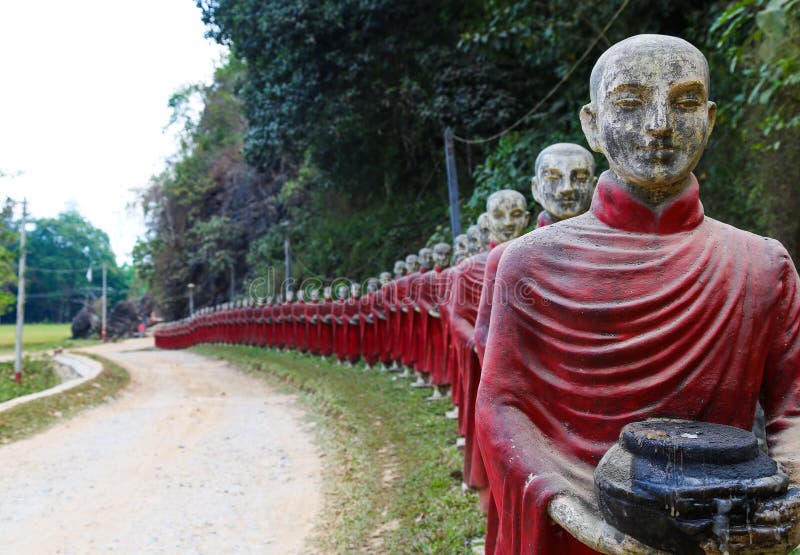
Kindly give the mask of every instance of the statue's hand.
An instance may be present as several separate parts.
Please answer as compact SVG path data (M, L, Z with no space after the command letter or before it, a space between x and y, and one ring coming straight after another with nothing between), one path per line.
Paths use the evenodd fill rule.
M374 323L374 317L373 319L372 315L367 315L365 318L366 322L370 324Z
M420 311L421 313L421 310L419 306L418 305L414 305L414 311L419 313Z
M548 514L554 521L581 542L597 551L610 555L668 555L663 551L649 547L638 540L619 531L604 520L597 510L575 496L566 493L555 496L548 505Z
M331 317L330 315L327 315L323 317L323 322L326 323L330 323L332 318Z
M441 316L438 310L434 308L432 308L428 310L428 314L432 317L436 318L440 318Z
M783 498L759 502L751 515L747 525L732 526L727 529L729 552L745 554L750 553L766 554L771 553L787 553L800 544L800 518L800 490L792 486ZM702 545L705 552L711 554L719 554L719 539L710 539Z

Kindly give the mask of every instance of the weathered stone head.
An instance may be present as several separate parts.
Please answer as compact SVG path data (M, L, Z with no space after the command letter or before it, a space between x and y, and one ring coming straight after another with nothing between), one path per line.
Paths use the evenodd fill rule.
M352 298L356 298L360 297L361 289L361 285L358 283L352 283L350 287L350 291L351 295Z
M536 176L532 178L531 188L534 200L548 213L555 222L579 215L587 211L590 205L597 180L594 174L595 163L591 152L579 145L568 143L557 143L547 147L538 154L535 164Z
M468 256L469 252L468 243L468 239L466 234L460 234L455 237L454 244L454 256L456 260L460 260Z
M442 269L446 268L450 265L451 251L451 246L447 243L442 242L436 244L433 248L433 253L434 261L435 265Z
M406 271L406 265L404 261L396 261L394 265L394 269L393 269L395 280L405 275Z
M709 68L706 58L697 48L680 38L660 35L638 35L615 44L599 58L591 73L590 86L591 102L582 108L580 116L583 129L591 149L606 156L614 179L643 201L651 205L659 204L680 192L689 182L689 175L699 162L715 121L716 105L709 100Z
M340 299L346 299L348 296L348 289L347 285L342 284L337 287L337 298Z
M507 189L494 192L487 198L487 210L490 226L491 240L497 243L503 243L521 235L530 222L530 215L525 197L517 191Z
M391 280L391 274L388 272L381 272L379 275L379 281L381 285L381 286L386 284L390 282Z
M297 301L300 302L304 302L304 299L305 295L304 290L300 289L297 293Z
M332 290L331 286L325 286L323 289L323 296L324 300L328 301L332 299Z
M418 256L418 261L421 268L425 270L429 270L433 268L434 262L433 250L427 247L420 249Z
M468 255L474 255L479 253L483 250L480 235L480 231L477 225L472 225L467 229L466 238L467 236Z
M289 303L293 302L294 298L294 293L292 290L288 290L286 293L286 302Z
M477 218L476 224L480 231L482 250L486 250L489 249L492 239L491 225L492 225L491 217L488 212L484 212Z
M367 291L369 292L373 292L377 291L380 287L380 284L378 278L373 277L369 277L367 281Z
M419 269L419 263L418 256L414 254L408 254L405 260L406 273L411 274L417 272Z
M311 295L311 301L316 302L319 300L320 295L319 293L319 289L316 288L311 290L310 297Z

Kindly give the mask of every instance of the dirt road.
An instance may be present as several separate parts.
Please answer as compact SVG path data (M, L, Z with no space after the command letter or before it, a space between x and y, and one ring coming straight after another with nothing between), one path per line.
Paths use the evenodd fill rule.
M238 372L222 363L180 351L153 351L151 338L91 348L125 367L133 376L129 388L115 401L89 411L32 438L0 448L0 551L19 554L150 553L226 554L231 553L309 553L305 543L321 503L321 467L307 422L291 397L272 391L261 381Z

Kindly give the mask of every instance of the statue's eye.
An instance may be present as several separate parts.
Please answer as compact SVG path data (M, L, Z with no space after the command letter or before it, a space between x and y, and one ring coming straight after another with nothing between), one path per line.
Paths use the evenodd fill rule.
M635 97L623 97L618 99L614 101L614 105L620 108L627 109L631 109L636 108L643 105L642 99Z
M689 110L697 108L701 106L701 100L697 97L692 95L690 96L682 96L675 100L674 104L680 109Z

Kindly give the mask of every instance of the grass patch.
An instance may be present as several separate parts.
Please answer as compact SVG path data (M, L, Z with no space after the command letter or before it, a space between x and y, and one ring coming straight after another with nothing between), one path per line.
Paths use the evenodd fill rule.
M75 415L81 411L108 401L129 382L130 376L126 370L107 359L93 355L82 354L103 363L103 370L95 379L62 393L28 402L1 413L0 414L0 443L8 443L35 434L57 422Z
M431 390L412 390L407 380L393 381L391 376L359 367L351 369L334 366L317 358L240 346L202 346L193 348L195 352L228 360L244 371L262 377L291 391L302 393L312 418L318 423L320 443L324 453L326 504L314 543L324 552L347 553L471 553L471 539L485 535L485 517L478 511L476 494L464 494L461 489L463 458L454 445L457 434L457 422L443 418L443 413L451 407L447 401L425 402Z
M59 385L61 381L58 375L55 371L53 361L48 358L36 358L24 357L22 365L22 384L14 382L14 361L0 362L0 403L17 397L41 391Z
M23 351L28 352L46 350L60 347L65 348L77 348L98 343L99 339L83 339L75 340L71 339L71 324L25 324L23 330ZM1 324L0 329L0 355L14 352L16 328L15 324Z

